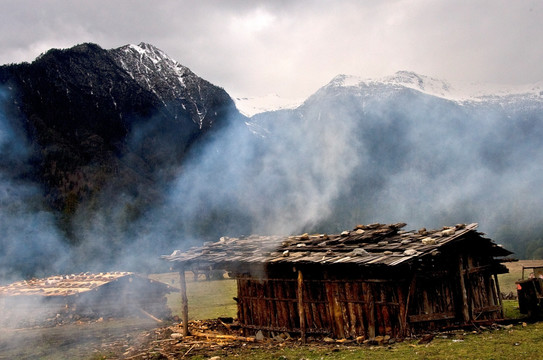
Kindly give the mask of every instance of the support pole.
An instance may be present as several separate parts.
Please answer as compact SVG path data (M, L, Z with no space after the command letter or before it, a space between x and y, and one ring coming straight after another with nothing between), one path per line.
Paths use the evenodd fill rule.
M180 289L182 309L182 332L183 336L189 336L188 323L188 300L186 292L185 270L183 266L179 269L180 281Z
M305 309L303 301L303 275L301 270L298 270L297 293L297 297L299 317L301 337L302 344L306 344L306 334L305 313Z

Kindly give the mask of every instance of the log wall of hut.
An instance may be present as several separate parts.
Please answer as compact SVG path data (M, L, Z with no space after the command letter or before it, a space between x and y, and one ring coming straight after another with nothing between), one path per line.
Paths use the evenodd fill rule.
M289 332L296 333L329 335L339 338L353 338L361 336L368 338L387 335L397 338L424 331L468 324L475 321L488 321L504 318L496 276L492 269L491 258L463 254L445 258L437 257L421 264L416 268L404 268L391 275L390 268L380 273L363 273L361 269L352 268L334 272L328 270L300 269L306 276L300 284L292 269L280 271L267 269L265 278L254 274L237 274L238 319L247 332L253 334L260 330L270 333Z
M479 321L491 321L500 319L504 317L497 276L498 270L492 258L480 252L470 253L459 251L449 253L445 256L439 256L419 263L418 267L414 274L410 290L409 311L408 321L411 331L415 333L427 330L437 329L468 324Z
M269 272L270 277L262 278L244 274L237 275L238 297L238 320L249 334L261 330L271 332L287 332L311 334L329 335L341 338L346 338L362 336L370 338L380 335L389 335L393 337L402 337L405 331L406 307L406 286L399 286L396 281L380 279L343 278L338 278L337 274L322 272L316 273L313 269L301 283L291 274ZM301 328L300 313L303 317L303 329Z

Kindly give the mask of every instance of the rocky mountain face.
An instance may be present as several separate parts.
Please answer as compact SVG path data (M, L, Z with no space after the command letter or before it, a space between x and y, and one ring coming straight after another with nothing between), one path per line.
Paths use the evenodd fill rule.
M137 217L143 205L159 199L161 186L176 173L189 149L203 140L208 133L219 129L238 114L233 101L224 90L202 79L155 47L144 43L106 50L94 44L82 44L66 50L51 49L31 63L15 64L0 67L0 86L3 96L3 112L7 120L29 147L26 158L21 161L17 177L40 184L48 205L62 216L65 228L69 233L70 221L75 213L85 208L92 209L104 198L110 200L123 194L133 199L128 216Z

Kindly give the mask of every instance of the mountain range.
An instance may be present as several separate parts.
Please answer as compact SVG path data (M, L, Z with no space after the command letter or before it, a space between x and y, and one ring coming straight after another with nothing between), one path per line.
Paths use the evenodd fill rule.
M227 235L342 231L359 223L407 222L411 227L438 227L458 223L479 222L482 230L523 257L543 257L543 222L538 215L543 209L543 194L538 187L543 177L543 92L541 83L509 90L462 86L404 70L383 79L370 80L344 75L337 76L302 103L283 103L274 96L275 108L260 102L261 112L253 105L240 113L228 92L202 79L152 45L144 43L106 50L95 44L82 44L66 50L51 49L31 63L0 66L0 141L1 225L6 235L0 242L3 250L0 278L77 269L151 269L160 254ZM244 99L236 97L239 108Z

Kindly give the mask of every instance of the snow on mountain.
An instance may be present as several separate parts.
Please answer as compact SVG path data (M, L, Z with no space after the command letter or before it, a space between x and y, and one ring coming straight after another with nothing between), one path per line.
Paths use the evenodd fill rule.
M192 120L201 128L210 124L215 114L207 114L208 110L212 107L210 102L215 94L214 86L196 75L188 68L169 57L166 53L150 44L141 43L137 45L130 44L111 51L115 59L128 74L144 88L155 94L162 102L166 108L175 113L177 107L181 106L183 110L190 108L192 113L197 114Z
M398 71L393 75L375 79L367 79L360 77L348 75L337 75L325 88L341 87L346 88L358 88L363 89L381 87L385 87L389 89L394 89L409 88L430 95L446 99L460 102L473 101L479 102L513 96L525 96L543 99L543 82L532 84L512 86L512 85L493 84L450 82L407 71Z
M246 116L250 117L256 114L270 111L274 111L288 109L293 109L302 104L303 100L297 99L289 99L283 98L276 94L270 94L262 97L247 97L237 96L233 97L236 106L240 112Z
M185 82L185 78L191 76L195 76L190 70L172 59L159 49L149 44L141 43L137 45L130 44L113 50L115 57L119 62L124 70L128 72L130 76L146 88L157 95L164 96L161 85L168 85L170 95L174 96L179 95L186 86Z

